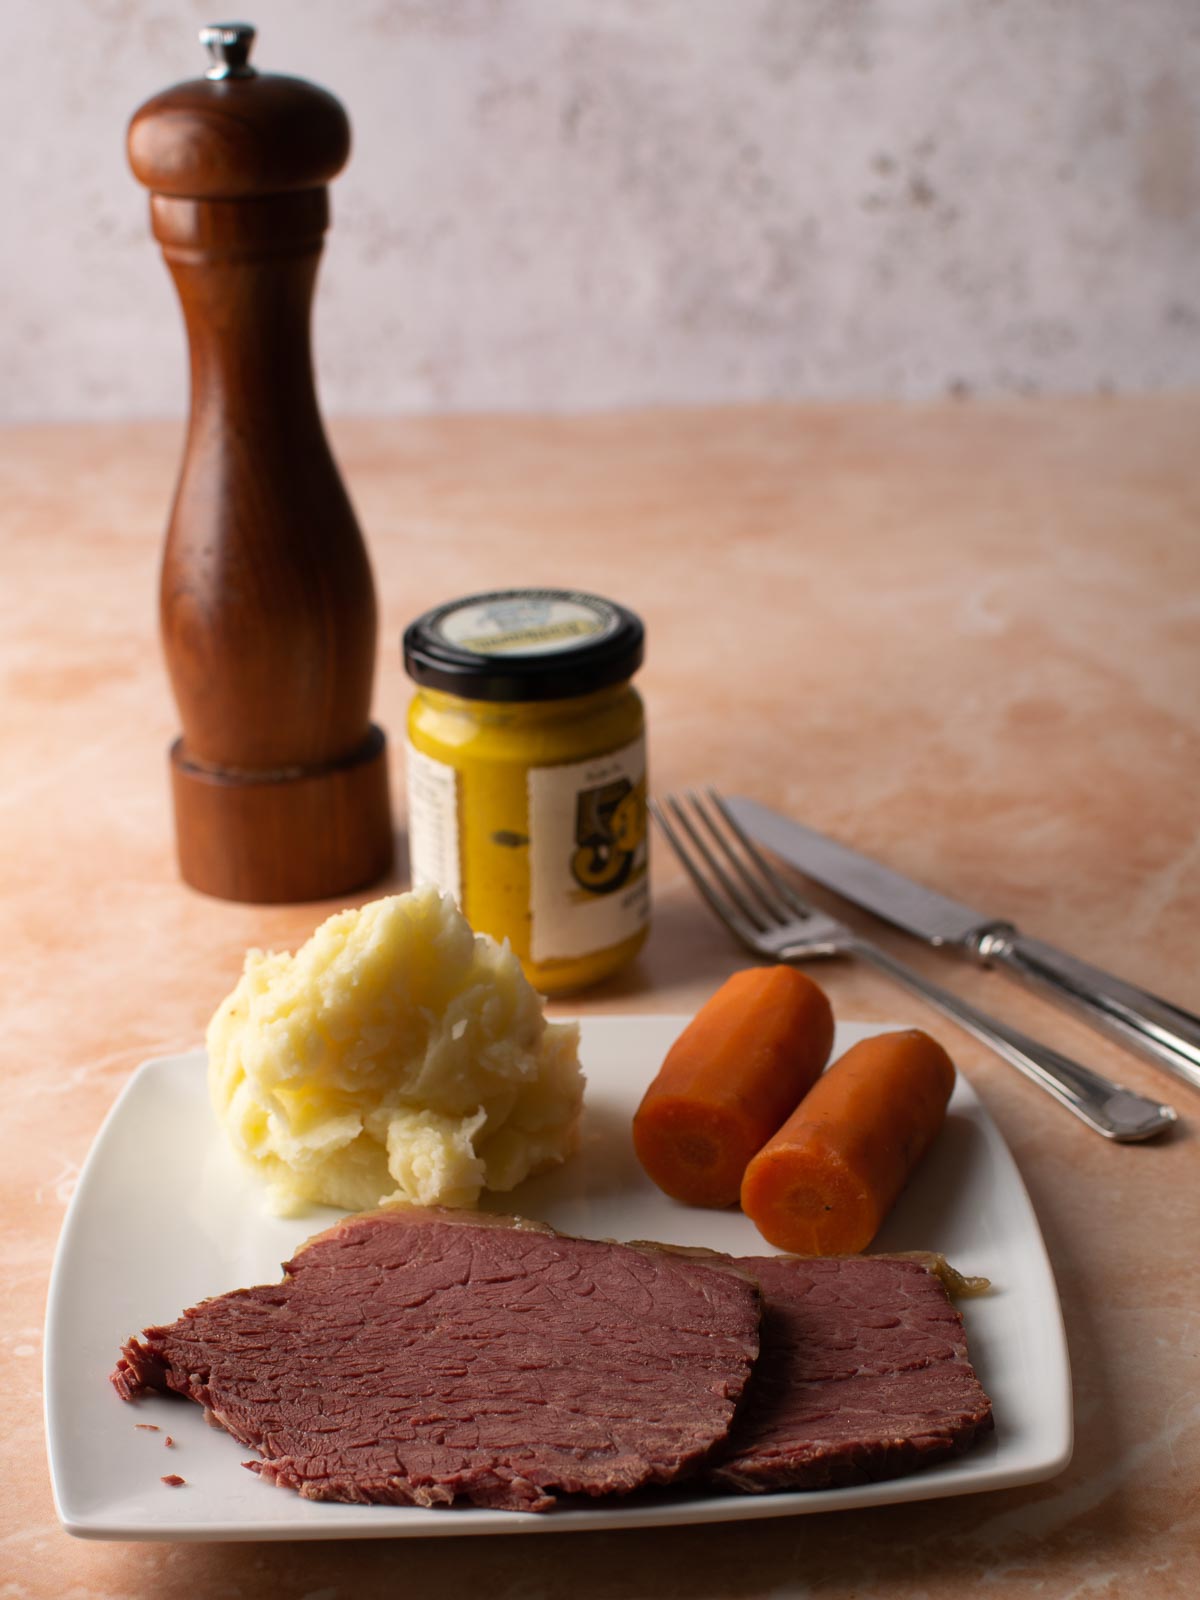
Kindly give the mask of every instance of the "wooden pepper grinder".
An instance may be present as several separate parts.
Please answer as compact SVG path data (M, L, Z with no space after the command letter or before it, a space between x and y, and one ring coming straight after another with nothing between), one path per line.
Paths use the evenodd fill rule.
M391 866L392 840L384 733L369 721L376 634L375 594L365 546L325 436L316 399L310 344L310 305L329 212L327 184L346 163L351 135L343 107L327 92L300 79L258 73L247 63L255 29L232 23L201 30L213 62L205 78L177 85L143 104L130 123L127 149L134 175L151 190L151 220L180 297L190 349L191 407L185 454L171 515L161 577L161 621L165 655L184 731L170 751L179 863L184 880L210 894L238 901L285 902L342 895L379 879Z

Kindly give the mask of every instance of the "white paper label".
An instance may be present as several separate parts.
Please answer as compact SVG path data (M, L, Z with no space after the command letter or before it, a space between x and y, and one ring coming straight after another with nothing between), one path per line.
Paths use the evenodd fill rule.
M458 810L458 775L455 769L416 750L410 741L406 753L406 780L408 804L408 833L412 884L415 889L432 883L451 894L460 905L462 892Z
M641 738L618 751L578 763L531 769L527 777L531 866L532 959L537 963L581 957L610 947L636 934L649 917L649 887L647 869L645 744Z
M615 631L619 618L609 604L594 597L571 597L524 591L494 596L475 604L459 606L442 617L437 628L449 643L482 655L542 655L569 651Z

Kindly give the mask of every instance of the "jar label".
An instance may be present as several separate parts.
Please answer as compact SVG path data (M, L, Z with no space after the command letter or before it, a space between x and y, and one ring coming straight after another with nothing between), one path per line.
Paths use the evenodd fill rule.
M527 782L530 850L531 957L535 963L582 957L612 947L637 933L647 922L650 908L647 863L646 779L645 742L641 737L618 751L575 763L530 769Z
M406 777L411 881L415 889L432 883L450 894L461 906L461 869L458 814L458 773L454 768L431 758L416 750L410 742L406 752Z

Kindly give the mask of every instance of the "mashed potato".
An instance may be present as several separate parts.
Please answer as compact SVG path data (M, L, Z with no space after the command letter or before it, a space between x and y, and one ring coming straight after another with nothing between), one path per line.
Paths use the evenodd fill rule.
M235 1150L268 1176L274 1210L292 1211L308 1200L361 1210L390 1199L454 1206L474 1205L482 1188L508 1190L531 1173L562 1160L573 1147L583 1091L576 1025L546 1023L541 1003L509 948L474 932L451 900L432 888L384 899L329 917L295 955L249 952L240 982L216 1012L208 1029L209 1085L213 1106Z

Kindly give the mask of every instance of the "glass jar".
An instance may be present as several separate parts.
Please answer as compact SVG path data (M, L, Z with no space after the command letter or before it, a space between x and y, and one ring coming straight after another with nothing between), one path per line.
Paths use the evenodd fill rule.
M546 994L583 987L615 972L635 955L647 936L649 917L644 716L640 697L629 681L643 658L644 632L639 618L611 601L573 591L539 589L494 592L458 600L429 612L410 625L404 636L404 665L419 687L409 709L407 767L410 862L414 888L432 882L454 895L474 929L509 941L534 986Z

